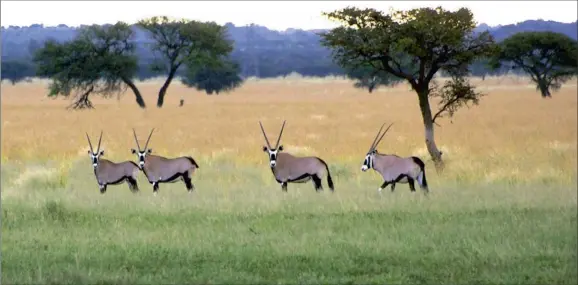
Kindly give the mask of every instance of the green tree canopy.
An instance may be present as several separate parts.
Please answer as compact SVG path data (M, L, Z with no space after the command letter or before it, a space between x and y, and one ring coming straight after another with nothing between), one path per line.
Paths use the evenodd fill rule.
M93 25L82 29L76 38L69 42L61 43L51 40L45 42L44 46L36 51L34 60L37 65L37 75L52 78L48 97L61 95L67 97L74 91L75 102L70 106L75 109L93 108L89 98L90 94L99 94L105 97L109 97L115 94L120 95L127 87L131 88L140 107L145 108L145 103L139 91L132 80L137 71L137 58L133 55L134 45L129 42L133 32L128 25L120 21L116 25L103 26Z
M240 70L240 66L235 62L223 59L219 61L203 65L193 64L187 68L186 76L181 80L183 84L189 87L194 87L199 91L203 90L210 95L214 93L218 94L221 92L227 92L240 86L243 82L242 78L239 76Z
M532 81L537 84L537 88L541 93L542 97L547 98L551 97L551 90L558 90L562 84L574 76L578 74L578 42L563 34L547 31L542 31L538 32L520 32L506 39L499 44L500 50L493 59L492 64L494 68L498 68L504 65L509 65L513 68L520 68L526 73L530 75Z
M154 42L152 45L153 52L160 54L164 61L162 65L156 64L156 70L163 70L167 72L167 78L159 91L157 103L157 107L162 107L167 90L178 70L184 64L191 64L195 63L203 65L214 61L218 61L221 57L229 55L233 49L233 45L231 41L226 38L226 28L213 22L208 22L192 21L183 19L179 20L172 20L165 16L160 17L156 16L139 21L138 25L149 32Z
M425 140L427 148L438 170L443 166L441 154L434 141L434 121L446 114L452 115L456 107L478 102L479 97L483 95L474 91L466 78L469 73L469 65L477 59L489 56L494 50L494 40L487 31L476 35L473 31L476 25L470 10L464 7L454 12L445 10L441 7L412 9L407 11L394 11L390 15L374 9L347 8L324 14L332 20L339 22L341 26L320 35L322 45L332 48L334 61L342 67L351 67L355 65L371 66L375 71L382 71L407 81L415 91L418 97L425 130ZM437 90L430 84L439 70L447 72L453 78L446 82L441 89ZM438 112L433 115L430 106L430 100L433 96L440 99Z

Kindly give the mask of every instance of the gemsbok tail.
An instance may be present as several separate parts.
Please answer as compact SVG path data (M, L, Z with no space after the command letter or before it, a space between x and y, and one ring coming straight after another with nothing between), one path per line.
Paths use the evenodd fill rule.
M328 167L327 163L321 159L319 159L324 165L326 169L327 175L327 179L328 187L332 190L330 191L334 191L334 184Z
M414 156L411 156L412 160L419 166L421 171L419 175L418 176L418 182L423 190L429 191L426 177L425 169L425 165L423 161L419 158Z
M189 156L185 156L186 160L187 158L197 169L201 168L199 166L193 158Z

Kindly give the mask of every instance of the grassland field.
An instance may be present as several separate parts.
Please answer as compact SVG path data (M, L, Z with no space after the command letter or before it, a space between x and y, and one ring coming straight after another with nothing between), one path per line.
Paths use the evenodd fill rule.
M139 109L130 90L118 99L92 98L96 110L67 111L68 99L47 99L46 81L1 86L1 108L2 284L577 284L577 80L568 83L550 99L542 99L528 79L511 77L472 79L485 96L477 107L460 109L452 119L442 119L434 134L446 160L446 171L437 174L425 148L421 118L416 95L405 85L379 89L373 93L353 88L351 82L337 78L285 78L249 81L230 93L211 97L175 82L170 86L163 109L156 108L156 97L161 81L138 82L149 108ZM140 193L132 194L127 185L109 186L107 193L100 195L87 152L86 131L95 144L102 129L105 158L115 161L137 159L129 150L135 146L131 128L135 128L142 144L151 128L156 128L149 145L155 153L171 157L191 154L201 166L192 178L197 190L188 194L183 183L162 184L156 198L143 173L139 177ZM262 121L271 141L275 140L284 118L287 123L281 143L289 153L320 156L328 163L337 189L331 194L324 179L325 192L315 193L312 183L290 185L284 193L270 172L258 121ZM431 194L411 193L407 184L399 184L394 192L376 193L382 181L377 173L359 171L365 154L382 122L395 123L378 148L379 152L418 156L424 160ZM178 107L179 99L185 98L185 106Z

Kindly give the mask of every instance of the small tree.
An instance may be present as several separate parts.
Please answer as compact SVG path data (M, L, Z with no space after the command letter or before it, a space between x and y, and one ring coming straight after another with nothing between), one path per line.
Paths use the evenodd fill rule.
M499 68L503 65L510 65L512 69L520 68L526 73L530 75L531 79L537 85L536 89L540 91L543 98L551 98L551 90L555 91L559 89L561 85L574 76L578 74L578 42L563 34L549 31L542 31L540 32L520 32L502 41L499 45L499 51L493 59L492 64L494 68Z
M367 89L369 93L371 93L380 86L393 86L403 81L403 80L397 77L393 76L389 73L379 70L374 69L369 65L354 65L345 67L346 73L348 78L355 80L354 87L362 89Z
M221 92L227 92L240 86L243 82L242 78L239 76L240 70L240 66L235 62L223 60L210 64L206 64L201 66L194 64L187 68L187 71L185 77L181 79L182 83L189 87L194 87L199 91L204 90L209 95L214 93L218 94Z
M474 91L466 78L469 74L469 65L478 58L486 57L494 51L493 39L487 31L479 34L473 34L476 24L469 9L462 8L454 12L444 10L440 6L434 9L428 8L413 9L408 11L395 11L388 15L374 9L347 8L324 14L333 20L340 22L341 26L321 34L323 45L332 49L334 60L343 67L362 64L369 66L376 71L386 72L408 82L417 94L425 131L425 144L438 170L444 169L441 154L434 141L434 121L446 114L451 116L457 107L469 104L476 104L479 97L483 95ZM448 73L452 79L444 84L445 88L438 90L431 83L436 73L441 70ZM433 96L441 99L439 111L434 115L431 110L430 100Z
M146 108L145 103L138 89L134 84L132 80L137 71L137 58L133 55L134 45L129 42L133 32L127 24L120 22L114 25L104 26L93 25L82 29L74 40L64 43L59 43L53 40L46 41L43 48L36 51L34 61L37 65L37 75L51 78L52 82L49 88L49 97L63 96L68 98L74 91L74 102L70 107L75 109L94 108L88 97L94 93L107 98L115 94L120 95L129 86L133 92L137 103L141 108Z
M33 77L35 72L33 64L29 62L21 60L2 60L1 69L1 79L4 80L6 79L10 81L12 85L13 85L24 80L28 77Z
M155 66L157 70L163 70L167 72L167 78L159 91L157 103L157 107L162 107L167 90L180 67L184 64L194 62L202 64L209 62L218 60L221 56L225 56L232 52L233 48L232 42L226 39L226 28L213 22L204 22L184 20L171 20L165 16L160 17L155 16L150 18L139 21L138 25L149 32L152 36L154 42L152 46L153 52L158 52L163 57L165 66L159 65Z

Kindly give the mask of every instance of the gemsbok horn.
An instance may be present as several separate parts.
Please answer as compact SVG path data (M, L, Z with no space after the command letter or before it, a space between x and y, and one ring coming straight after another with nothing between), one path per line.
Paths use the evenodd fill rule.
M285 121L284 121L275 147L271 147L271 146L261 122L259 120L259 123L267 145L263 147L263 151L268 153L270 167L277 182L281 184L283 191L287 191L287 185L289 182L294 183L305 183L312 179L314 184L315 190L319 191L323 190L321 180L325 173L327 176L327 182L330 189L334 192L334 186L327 163L318 157L297 157L283 151L283 146L279 144L285 125Z
M403 157L393 154L379 154L376 148L393 123L389 125L383 134L379 137L385 123L381 127L365 157L361 170L364 172L371 168L380 173L384 180L383 184L379 187L378 191L380 192L391 183L391 191L394 192L396 183L408 183L411 191L415 192L414 180L416 180L426 195L429 191L426 178L424 162L419 158L414 156L408 157Z
M130 190L134 193L138 192L139 190L137 182L137 176L140 168L132 161L127 161L116 163L100 157L104 155L104 149L100 150L102 135L102 131L101 131L96 152L94 150L87 132L86 135L90 148L88 152L91 159L94 171L100 190L101 195L105 193L108 185L114 185L122 183L126 181L129 186Z
M193 158L189 156L185 156L174 158L168 158L152 154L152 149L147 148L154 129L154 127L151 131L143 149L141 150L135 130L133 129L134 136L138 149L139 150L131 149L132 153L138 155L138 164L140 168L144 173L149 181L153 186L153 192L156 196L159 188L159 183L173 183L178 181L179 179L183 181L189 193L190 193L194 190L194 186L192 182L191 177L195 171L199 166Z

